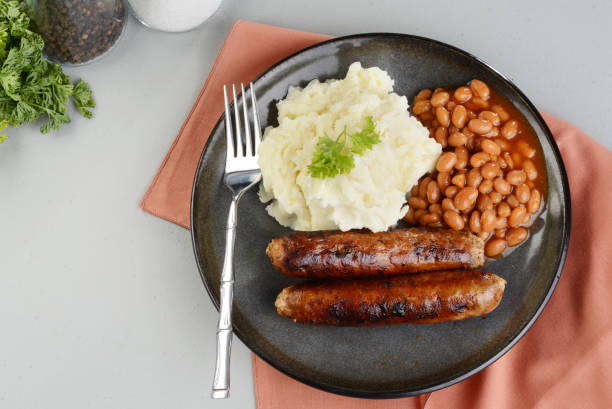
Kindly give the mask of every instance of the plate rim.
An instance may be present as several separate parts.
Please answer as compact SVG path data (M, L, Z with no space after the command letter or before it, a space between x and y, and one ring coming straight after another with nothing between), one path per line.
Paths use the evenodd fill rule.
M252 352L265 362L282 373L300 382L320 390L344 396L373 399L388 399L415 396L436 391L456 384L472 376L486 368L503 356L519 342L539 317L548 303L559 281L566 259L569 245L571 226L571 198L568 177L560 151L551 131L540 112L521 90L506 76L482 59L460 48L434 39L410 34L386 32L371 32L354 34L332 38L312 45L297 51L271 65L253 79L251 83L256 85L259 80L277 67L291 59L310 50L338 42L355 39L380 38L393 38L415 40L434 44L446 48L470 58L483 65L509 85L523 100L528 107L533 113L551 147L560 172L566 216L563 225L562 248L555 261L557 270L543 300L533 315L514 337L499 351L491 357L475 367L452 379L425 388L413 390L384 392L358 392L305 379L298 374L291 373L280 367L260 353L259 349L254 347L239 330L233 327L233 332L244 344ZM219 311L219 306L207 282L204 270L199 261L199 253L196 241L194 218L194 204L199 177L203 168L204 158L210 146L214 135L224 120L225 114L223 112L212 129L199 158L192 185L192 191L190 205L190 229L196 264L203 284L215 308ZM241 91L236 98L240 98Z

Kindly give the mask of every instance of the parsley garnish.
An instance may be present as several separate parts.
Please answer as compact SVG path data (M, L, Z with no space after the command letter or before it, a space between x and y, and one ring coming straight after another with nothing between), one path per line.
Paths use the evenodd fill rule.
M336 175L349 173L354 167L354 154L361 155L368 149L371 149L374 145L380 142L380 135L375 131L376 126L371 116L365 118L366 122L361 131L349 134L346 125L341 133L337 136L335 140L331 138L326 134L317 141L317 147L308 170L312 177L317 178L335 177Z
M12 0L0 0L0 129L4 129L9 125L14 127L27 123L31 123L42 117L46 120L39 130L44 134L53 129L59 129L62 124L70 122L67 104L70 97L80 113L89 119L93 113L88 109L95 106L89 86L81 79L73 85L69 76L65 75L60 66L45 59L43 55L44 42L41 36L29 30L30 20L20 7L20 1ZM3 132L0 136L0 143L7 139Z

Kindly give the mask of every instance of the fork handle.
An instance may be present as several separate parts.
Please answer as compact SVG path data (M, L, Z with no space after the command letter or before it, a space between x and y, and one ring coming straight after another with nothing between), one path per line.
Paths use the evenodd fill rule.
M219 317L216 336L217 340L217 346L216 365L212 389L212 398L217 399L227 398L229 396L230 372L230 357L232 338L232 322L231 315L233 296L234 270L234 256L233 258L237 221L237 207L238 197L234 197L230 206L226 230L226 243L223 268L221 276Z

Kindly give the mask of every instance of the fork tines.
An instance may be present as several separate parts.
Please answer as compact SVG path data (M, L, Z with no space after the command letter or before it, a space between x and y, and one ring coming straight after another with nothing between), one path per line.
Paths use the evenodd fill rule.
M240 85L241 90L240 99L237 99L235 84L232 84L233 108L233 116L234 120L232 122L232 113L229 106L226 86L223 87L225 108L225 121L227 140L227 154L228 162L230 158L256 158L258 149L261 139L261 134L257 110L257 102L252 82L250 85L253 131L253 135L251 134L247 103L246 92L242 83ZM242 105L242 120L240 116L238 105Z

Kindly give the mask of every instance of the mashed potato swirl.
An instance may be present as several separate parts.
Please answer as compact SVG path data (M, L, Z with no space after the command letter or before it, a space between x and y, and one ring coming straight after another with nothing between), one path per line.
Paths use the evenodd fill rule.
M428 136L428 130L409 114L407 99L392 92L394 82L386 72L377 67L364 69L358 61L350 66L345 79L322 82L313 79L305 88L290 87L286 98L278 103L278 127L267 127L259 150L259 161L263 180L260 190L261 202L271 202L267 207L267 212L281 224L296 230L307 231L339 229L343 231L366 228L374 232L386 230L404 216L407 210L406 194L424 173L433 170L442 147ZM318 139L325 134L336 136L347 126L349 130L360 130L368 116L372 116L382 141L363 153L354 157L355 167L348 173L329 178L313 178L308 171Z

